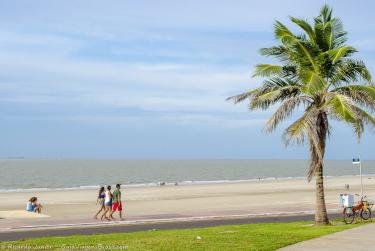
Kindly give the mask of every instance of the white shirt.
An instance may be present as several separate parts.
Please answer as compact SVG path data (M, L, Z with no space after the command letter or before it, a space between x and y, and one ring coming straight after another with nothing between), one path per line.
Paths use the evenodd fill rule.
M111 196L110 191L106 191L105 194L105 203L109 203L111 200Z

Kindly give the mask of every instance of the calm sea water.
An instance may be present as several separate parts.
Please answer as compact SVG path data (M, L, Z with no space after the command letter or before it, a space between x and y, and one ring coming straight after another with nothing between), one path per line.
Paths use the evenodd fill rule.
M265 179L300 177L305 177L308 161L302 160L47 160L13 159L0 160L0 191L5 191L17 189L46 189L88 187L103 184L110 184L119 183L127 185L151 185L160 182L172 183L177 182L191 183L198 182L220 182L240 180ZM356 175L360 172L358 166L352 165L351 160L328 160L325 164L325 175L330 176ZM375 174L375 160L362 162L363 174Z

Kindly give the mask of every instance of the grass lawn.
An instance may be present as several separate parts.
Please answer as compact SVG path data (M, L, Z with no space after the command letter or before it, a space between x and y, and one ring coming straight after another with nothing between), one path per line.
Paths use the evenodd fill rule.
M272 223L241 225L236 225L194 229L180 230L150 231L86 236L52 237L0 243L0 250L15 249L19 248L24 250L27 245L29 249L62 250L159 250L274 250L294 243L332 233L352 228L361 225L362 223L347 225L337 223L330 226L315 226L310 222L293 222L291 223Z

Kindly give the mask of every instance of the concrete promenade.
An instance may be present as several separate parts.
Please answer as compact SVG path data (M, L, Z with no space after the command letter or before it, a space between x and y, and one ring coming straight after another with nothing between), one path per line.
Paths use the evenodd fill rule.
M364 251L375 250L374 243L375 245L375 224L369 224L363 226L352 229L339 232L314 239L302 242L280 249L280 251L314 251L318 250L331 251Z

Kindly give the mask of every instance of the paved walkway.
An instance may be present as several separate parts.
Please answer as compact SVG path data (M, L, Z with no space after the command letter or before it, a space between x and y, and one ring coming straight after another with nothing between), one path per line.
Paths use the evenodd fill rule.
M66 225L42 226L39 228L0 230L0 241L6 241L51 236L66 236L78 234L84 235L101 234L124 232L131 232L152 230L157 229L161 230L172 229L176 229L197 228L217 226L260 223L280 222L309 221L313 220L314 215L287 215L283 216L255 217L226 217L194 219L173 219L161 221L160 220L150 221L122 221L108 222L98 225L89 225L89 224L77 226ZM337 217L339 215L330 215L333 217Z
M340 232L310 240L302 242L280 249L280 251L308 251L313 250L336 251L340 250L341 251L362 251L375 250L374 244L375 236L375 224L369 224L364 226Z

